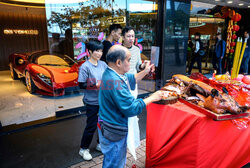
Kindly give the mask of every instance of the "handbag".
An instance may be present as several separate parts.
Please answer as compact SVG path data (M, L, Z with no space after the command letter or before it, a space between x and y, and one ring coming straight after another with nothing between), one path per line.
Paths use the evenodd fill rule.
M200 56L204 56L205 55L205 51L201 49L198 51L198 53Z
M127 136L128 132L128 128L127 127L119 126L108 123L104 121L102 121L101 123L100 121L101 131L103 136L107 139L113 142L115 142L119 141Z
M202 58L206 53L204 49L203 43L199 40L200 48L198 52L198 53Z

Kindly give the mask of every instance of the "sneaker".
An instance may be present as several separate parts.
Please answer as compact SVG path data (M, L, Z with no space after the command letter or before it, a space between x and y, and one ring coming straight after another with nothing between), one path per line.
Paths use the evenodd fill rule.
M81 148L79 152L79 155L83 157L84 160L91 160L92 159L92 155L89 153L89 149L83 149Z
M102 152L101 149L101 148L100 144L97 144L96 149L97 151Z

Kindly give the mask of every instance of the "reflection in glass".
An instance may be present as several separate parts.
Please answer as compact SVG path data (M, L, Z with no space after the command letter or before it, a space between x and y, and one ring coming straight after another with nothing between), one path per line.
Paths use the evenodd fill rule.
M37 56L33 58L34 62L35 62L39 65L56 66L71 66L76 63L77 62L75 62L67 56L65 55L59 55L61 56L57 55L35 55Z
M135 32L135 39L136 37L135 44L140 48L141 52L141 58L142 62L146 60L150 60L154 62L151 57L152 46L156 46L156 38L157 22L158 4L158 0L146 1L148 0L127 0L127 10L126 14L127 18L127 25L128 25L134 28ZM142 90L151 91L155 91L155 72L149 74L138 84L138 88Z
M128 12L128 21L129 21L128 25L129 25L135 29L135 37L141 42L139 42L142 46L143 50L142 51L142 59L145 60L150 60L151 49L151 45L152 46L156 44L155 33L157 24L156 23L157 19L158 5L158 1L156 0L149 1L141 0L136 0L138 1L132 0L127 0Z
M166 80L171 78L173 74L175 74L179 73L183 74L185 73L187 49L187 45L189 29L189 20L190 2L181 1L175 0L167 0L166 7L165 24L165 28L164 33L165 31L164 44L165 42L164 50L164 54L165 54L163 59L164 63L163 80Z
M100 0L86 1L84 0L78 3L72 3L58 4L46 2L46 12L48 23L48 35L51 42L52 33L60 33L62 38L65 36L64 33L67 29L71 29L72 31L74 54L73 58L76 59L81 53L85 52L84 44L79 48L80 43L85 43L87 40L95 38L97 39L101 32L105 33L101 39L105 39L106 35L107 35L109 26L114 23L118 23L125 27L125 20L126 22L125 13L125 8L126 6L125 1L120 0L110 1L104 0Z

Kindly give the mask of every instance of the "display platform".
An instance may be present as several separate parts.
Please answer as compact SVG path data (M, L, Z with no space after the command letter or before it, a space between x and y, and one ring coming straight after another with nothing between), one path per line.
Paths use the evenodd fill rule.
M82 99L83 93L79 92L80 93L69 94L59 97L43 96L39 94L30 94L27 90L25 85L22 80L13 80L10 76L10 71L0 71L0 88L1 86L0 95L1 99L0 100L0 119L3 127L4 126L15 124L19 124L32 121L46 118L55 116L55 112L58 111L82 106Z
M236 125L232 120L220 121L216 121L182 103L178 102L171 105L163 105L152 103L147 106L147 120L146 143L146 167L151 168L158 167L156 168L170 167L191 167L195 168L204 167L214 167L218 168L235 167L241 167L250 162L250 140L249 142L250 134L250 121L248 120L242 125Z

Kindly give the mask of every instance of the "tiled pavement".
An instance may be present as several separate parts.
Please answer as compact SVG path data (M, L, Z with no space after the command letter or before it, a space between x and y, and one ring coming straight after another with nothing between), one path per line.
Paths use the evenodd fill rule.
M135 163L136 167L137 168L144 168L145 166L145 161L146 157L145 153L146 149L146 139L145 139L141 141L141 146L136 150L137 156L137 160L135 161L132 155L127 151L127 157L126 164L126 168L131 168ZM68 168L102 168L103 155L101 155L99 156L94 158L90 161L84 161L70 167Z

